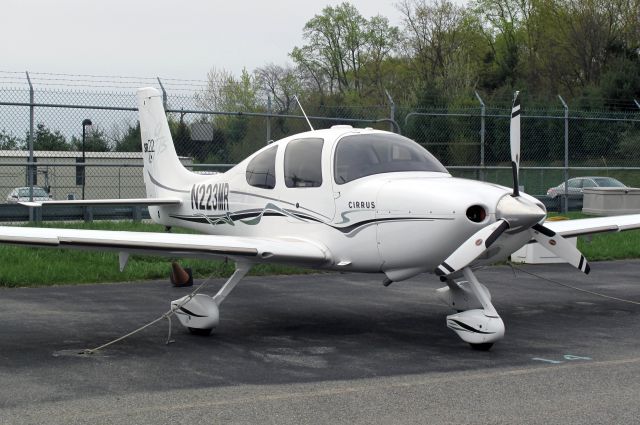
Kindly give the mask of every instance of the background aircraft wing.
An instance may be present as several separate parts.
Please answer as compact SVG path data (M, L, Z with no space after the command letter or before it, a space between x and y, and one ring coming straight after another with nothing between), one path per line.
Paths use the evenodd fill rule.
M543 225L564 237L568 237L608 232L616 232L636 229L640 229L640 214L603 217L580 219L555 221L546 221Z
M239 237L197 234L85 230L50 228L12 227L0 227L0 243L27 246L61 248L87 249L175 257L222 258L243 259L251 263L272 262L313 266L323 264L330 260L330 253L323 245L308 240L288 238Z

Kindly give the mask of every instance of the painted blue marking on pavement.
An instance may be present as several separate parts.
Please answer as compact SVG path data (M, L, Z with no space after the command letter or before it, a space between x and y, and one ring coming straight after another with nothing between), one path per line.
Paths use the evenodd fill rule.
M578 356L567 354L565 354L564 357L567 360L592 360L592 358L588 357Z
M564 362L562 361L553 360L541 358L535 357L537 358L532 358L532 360L545 362L553 364L559 364Z
M566 354L564 355L563 355L564 360L559 360L555 360L542 358L538 357L532 358L531 360L544 362L552 364L560 364L565 362L563 361L566 360L570 361L585 360L592 360L592 358L590 357L582 356L578 356L570 354Z

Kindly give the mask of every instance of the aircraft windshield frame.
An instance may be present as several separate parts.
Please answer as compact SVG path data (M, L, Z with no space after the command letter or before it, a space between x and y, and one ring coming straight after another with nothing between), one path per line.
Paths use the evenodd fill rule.
M341 185L363 177L378 174L394 172L411 172L419 171L448 173L447 169L426 149L412 140L396 134L382 133L370 133L366 134L356 134L344 136L338 143L335 150L333 165L334 179L335 183Z

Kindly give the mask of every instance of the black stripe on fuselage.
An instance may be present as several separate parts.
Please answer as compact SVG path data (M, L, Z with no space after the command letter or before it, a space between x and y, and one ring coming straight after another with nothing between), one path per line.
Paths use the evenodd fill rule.
M323 224L344 234L349 234L362 227L385 222L406 221L425 221L448 220L453 220L453 218L443 218L439 217L435 218L430 217L428 218L404 217L384 218L365 220L351 224L353 225L343 227L333 226L329 224L312 217L299 215L301 216L299 217ZM185 216L171 215L172 218L189 222L204 223L210 223L206 216ZM276 212L265 212L262 216L285 216L284 214ZM251 215L247 214L243 219L256 217L260 214L255 214ZM232 214L228 217L235 221L238 215ZM209 216L209 219L222 218L226 216ZM219 224L225 224L222 220Z
M230 218L233 221L240 220L244 220L254 218L260 216L285 216L281 213L276 211L266 211L264 212L260 211L258 212L246 212L227 215L207 216L202 215L198 216L170 215L171 218L192 222L201 223L207 223L211 224L210 220ZM226 224L222 219L219 224Z
M191 192L188 190L182 190L169 187L159 182L152 176L150 172L148 172L148 175L152 183L157 186L166 190L179 193L185 193L189 194Z

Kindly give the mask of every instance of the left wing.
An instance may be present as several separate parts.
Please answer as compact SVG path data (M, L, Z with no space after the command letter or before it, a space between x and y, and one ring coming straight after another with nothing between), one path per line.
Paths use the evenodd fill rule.
M612 216L592 218L554 221L545 221L544 225L558 234L564 237L572 237L599 233L627 231L627 230L640 229L640 214L635 214L631 215Z
M243 259L250 263L272 262L313 266L319 266L331 261L330 252L326 247L312 241L301 239L250 237L238 237L214 235L143 232L109 231L66 229L54 228L0 227L0 243L41 247L87 249L176 257L221 258Z

